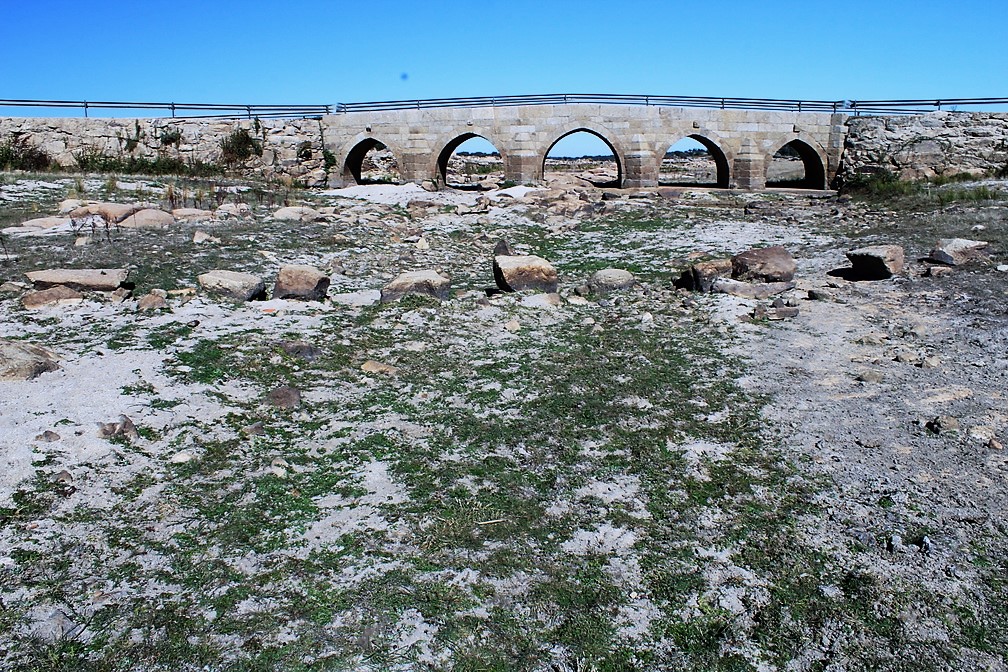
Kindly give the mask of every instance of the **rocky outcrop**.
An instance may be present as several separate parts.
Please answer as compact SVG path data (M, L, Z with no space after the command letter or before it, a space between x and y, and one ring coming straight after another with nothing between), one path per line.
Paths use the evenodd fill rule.
M610 268L597 271L591 276L588 283L589 287L593 293L604 295L615 291L627 289L633 287L636 281L634 276L631 272L621 269Z
M768 247L748 250L732 257L732 278L740 280L764 282L788 282L794 278L796 267L794 259L786 249L780 246Z
M80 290L105 291L113 291L121 287L128 277L128 269L50 269L46 270L27 272L26 276L36 289L45 289L59 285L65 286Z
M533 255L516 256L501 255L494 258L493 267L494 278L498 288L506 292L524 291L528 290L555 293L558 287L558 277L556 269L546 259Z
M59 368L54 354L43 347L18 341L0 340L0 380L28 380L34 378L43 373Z
M407 295L429 296L438 300L447 299L452 281L433 270L403 272L381 290L381 303L390 303L398 300Z
M296 299L316 301L324 300L330 284L330 278L314 267L305 265L289 265L281 268L274 286L272 298L277 299Z
M265 282L257 276L251 274L226 270L214 270L198 276L198 283L209 293L242 302L265 296Z

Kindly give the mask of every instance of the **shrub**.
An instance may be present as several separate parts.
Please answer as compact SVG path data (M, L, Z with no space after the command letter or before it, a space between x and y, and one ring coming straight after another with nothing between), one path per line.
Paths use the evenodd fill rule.
M176 128L165 128L161 133L159 137L162 146L177 146L181 143L182 137L182 133L180 129Z
M102 153L95 148L87 148L74 153L73 155L78 166L82 172L155 175L174 175L198 177L218 176L224 172L221 166L196 160L185 160L175 157L158 156L154 158L132 156L109 156Z
M43 150L33 145L25 135L19 134L12 134L8 140L0 143L0 169L11 170L20 170L35 171L46 170L53 166L54 162L50 156Z
M254 138L247 129L240 128L235 130L229 135L221 140L222 159L225 165L231 166L245 161L254 155L262 157L263 151L262 143Z

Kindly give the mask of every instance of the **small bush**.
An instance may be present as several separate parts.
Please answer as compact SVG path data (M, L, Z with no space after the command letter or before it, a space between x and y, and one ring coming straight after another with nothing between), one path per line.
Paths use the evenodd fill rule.
M50 156L43 150L33 145L25 135L14 134L7 140L0 143L0 169L9 170L17 170L36 171L47 170L53 166L54 162Z
M254 138L247 129L241 128L235 130L228 136L221 140L222 160L225 165L231 166L246 161L254 155L262 157L263 151L262 143Z
M221 175L224 171L220 165L194 160L185 160L175 157L158 156L154 158L132 156L107 156L93 147L73 153L74 158L81 171L92 173L138 174L147 175L173 175L199 177Z
M162 146L166 147L171 146L177 146L181 143L182 137L182 133L180 129L176 128L165 128L161 133L159 137Z

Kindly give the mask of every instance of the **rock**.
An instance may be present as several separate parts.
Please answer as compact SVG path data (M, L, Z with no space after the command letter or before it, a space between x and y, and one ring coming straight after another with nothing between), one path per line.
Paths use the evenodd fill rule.
M1008 264L999 264L995 269L999 272L1008 273Z
M777 306L767 311L766 316L767 320L776 321L787 319L793 319L799 315L800 309L796 307L786 306Z
M283 341L278 344L281 349L287 354L307 362L315 361L321 354L321 350L309 343L302 341Z
M181 451L174 454L169 460L170 463L175 464L182 464L187 463L194 459L194 456L190 453L186 451Z
M126 281L128 274L128 269L50 269L46 270L27 272L26 276L36 289L44 289L58 285L61 285L80 290L107 291L112 291L118 288Z
M940 367L941 363L941 359L937 356L932 355L924 357L918 364L921 368L930 369L936 369Z
M87 204L79 199L64 199L58 206L58 213L61 215L68 215L74 210L82 207Z
M225 270L214 270L197 276L198 281L201 287L213 294L226 297L240 302L244 302L265 297L265 282L260 278L251 274Z
M120 226L124 228L135 229L162 229L167 228L175 224L175 218L169 213L158 209L148 208L136 211L121 220Z
M935 247L929 254L929 259L936 262L949 265L959 265L986 258L986 251L989 246L988 242L957 238L938 240Z
M324 215L315 209L305 206L291 206L278 209L273 215L273 219L283 221L308 222L314 222L324 219Z
M35 309L51 305L69 305L80 303L84 300L83 294L63 285L58 285L45 290L31 292L25 295L22 299L23 306L27 309Z
M39 229L41 230L54 228L68 224L72 221L70 218L62 217L43 217L25 221L20 224L21 228Z
M763 282L786 282L793 279L796 267L793 257L786 249L780 246L773 246L764 248L748 250L732 257L732 278L743 280L753 280Z
M61 438L59 434L51 430L47 430L42 433L36 436L35 440L39 441L48 442L53 442L57 441Z
M387 303L394 302L407 295L414 295L429 296L439 300L444 300L448 298L450 291L451 281L432 270L403 272L381 290L381 303Z
M834 301L836 300L832 293L821 289L809 289L807 295L809 300L818 301Z
M120 415L118 422L104 423L99 423L99 431L98 433L101 438L115 438L120 437L131 441L139 440L139 434L134 424L130 418L125 415Z
M248 217L251 213L251 209L247 204L241 203L229 203L219 206L214 212L215 218L236 217Z
M29 287L27 284L19 282L7 281L0 284L0 293L5 294L19 294Z
M106 222L112 224L117 224L142 208L137 205L129 205L114 203L90 203L73 210L69 213L72 218L78 219L93 215L101 216Z
M43 373L58 369L57 358L55 354L40 346L20 341L15 341L0 339L0 380L18 380L23 381L32 379Z
M986 446L991 450L998 451L1003 450L1004 447L1002 442L996 438L991 438Z
M846 256L852 263L852 273L855 278L867 280L877 280L886 279L898 274L902 273L904 265L904 251L901 245L879 245L860 248L846 252Z
M430 245L426 238L421 236L415 243L414 245L416 249L421 251L425 251L430 249Z
M168 306L165 296L157 293L151 292L140 299L138 303L138 309L142 311L149 311L163 309L167 308Z
M636 281L634 276L631 272L620 269L610 268L597 271L593 274L589 280L589 286L594 293L605 295L614 291L628 289L634 286Z
M268 404L283 409L292 409L298 407L301 403L301 392L296 388L284 385L272 390L267 396L266 400Z
M557 293L544 293L525 296L521 300L521 305L525 307L538 308L553 308L560 307L563 302L562 297Z
M361 366L361 370L367 373L374 373L386 375L395 375L398 371L397 367L379 362L374 360L366 360Z
M289 265L281 268L274 286L272 297L276 299L295 299L321 301L325 299L330 283L330 278L314 267L305 265Z
M690 266L675 283L677 287L703 292L711 292L714 281L722 277L730 276L732 271L732 259L717 259L697 263Z
M261 420L241 428L240 432L246 436L253 436L265 434L264 424Z
M194 232L192 242L196 244L208 243L219 244L221 240L203 231L198 230Z
M517 319L513 319L504 324L504 329L512 333L517 333L522 328L520 323Z
M188 223L192 223L209 221L214 218L214 212L196 208L178 208L171 211L171 215L176 221Z
M960 427L958 420L954 417L946 415L941 415L932 419L925 424L926 428L935 434L939 434L950 431L958 431Z
M857 380L861 382L872 383L880 383L884 380L884 376L880 371L874 370L868 370L861 373L857 376Z
M495 257L498 256L514 256L514 253L509 243L504 239L500 239L495 245L493 253Z
M534 255L513 256L507 255L494 256L493 271L496 284L503 291L510 292L530 290L556 294L558 287L558 278L556 270L549 262L542 258Z
M711 291L736 296L742 298L763 299L795 288L795 282L776 282L753 284L725 278L718 278L712 284Z

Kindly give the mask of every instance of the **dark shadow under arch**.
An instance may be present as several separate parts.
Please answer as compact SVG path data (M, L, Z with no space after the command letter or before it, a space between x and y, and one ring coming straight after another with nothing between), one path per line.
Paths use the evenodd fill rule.
M362 179L362 169L365 157L370 150L379 149L388 149L385 144L374 138L369 137L362 140L353 147L348 154L343 167L343 176L345 181L349 182L351 177L356 184L363 184L368 183L368 181Z
M551 143L543 155L540 168L542 176L545 177L546 171L546 161L552 148L561 140L566 137L579 132L584 132L598 137L611 151L617 166L617 177L615 181L600 183L592 183L597 187L622 187L624 170L620 155L614 146L607 138L597 131L584 127L580 127L569 131L558 137Z
M803 164L805 175L801 180L780 180L771 182L768 178L766 187L775 187L811 189L821 190L826 188L826 168L818 152L809 144L801 140L796 139L785 144L772 155L771 160L767 164L768 172L774 156L782 150L789 148L797 154Z
M717 144L705 136L698 134L692 134L683 137L697 141L706 149L715 163L716 169L716 179L714 183L707 184L689 183L662 183L671 186L694 186L723 188L728 189L730 182L730 164L725 154ZM668 151L667 147L665 151L659 159L659 161L664 160L664 156ZM674 142L668 146L671 148L676 143Z
M506 166L506 158L503 153L489 138L474 132L469 132L458 136L445 145L438 156L437 163L437 173L439 181L443 184L447 184L448 165L452 156L458 148L460 146L467 141L475 138L479 138L491 144L497 151ZM453 188L464 188L457 185Z

